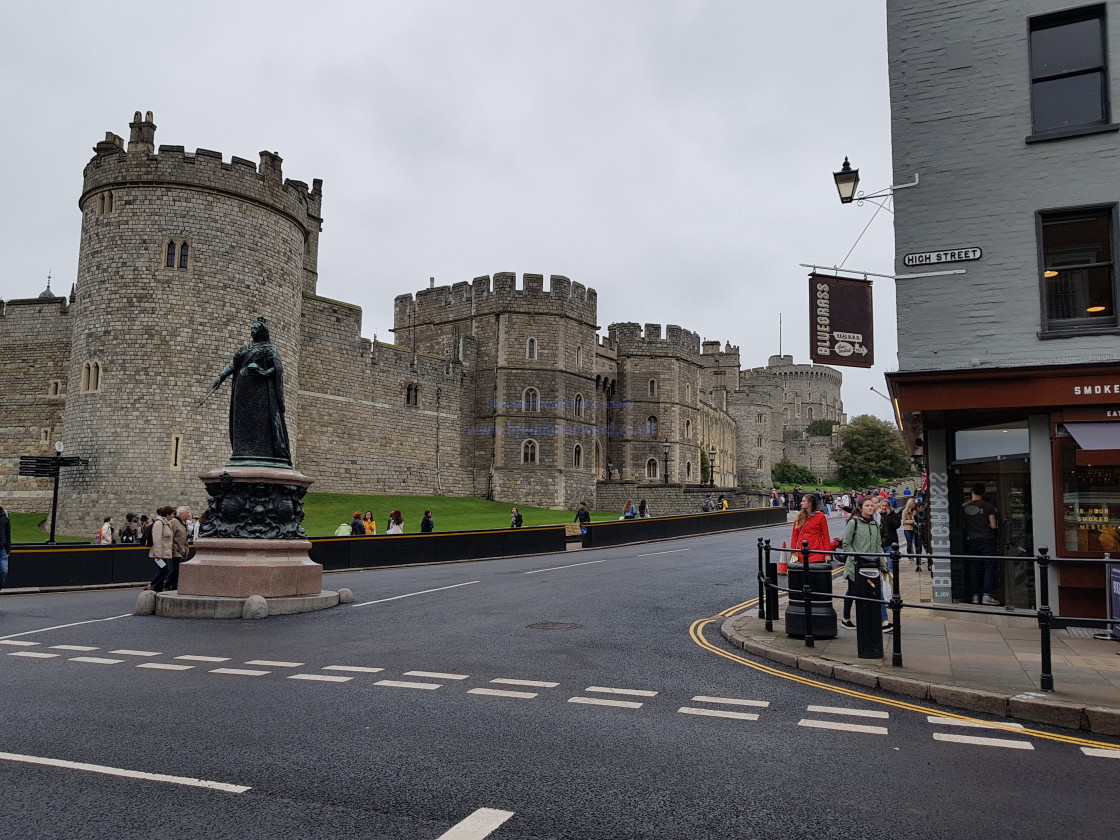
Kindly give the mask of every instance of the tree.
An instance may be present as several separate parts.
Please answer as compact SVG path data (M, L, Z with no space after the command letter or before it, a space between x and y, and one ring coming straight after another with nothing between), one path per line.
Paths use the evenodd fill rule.
M794 463L787 458L783 458L775 464L772 470L772 477L775 484L817 484L817 478L808 468Z
M832 435L834 426L837 425L836 421L828 419L816 419L811 421L806 428L806 432L809 436L820 437L828 437Z
M854 418L840 431L841 445L832 452L832 459L837 467L837 476L842 482L852 485L870 484L880 479L893 479L908 475L911 467L903 439L893 424L871 415L861 415Z
M711 467L709 458L706 451L701 446L700 453L700 480L701 484L708 484L711 480Z

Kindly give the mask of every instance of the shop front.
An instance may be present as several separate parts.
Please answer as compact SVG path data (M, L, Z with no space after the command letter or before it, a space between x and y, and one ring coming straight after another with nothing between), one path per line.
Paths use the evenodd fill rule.
M964 506L974 485L984 485L983 497L997 510L997 552L1001 557L1024 559L1003 563L993 596L1005 606L1024 609L1036 608L1035 553L1044 545L1058 561L1051 567L1051 592L1057 592L1056 614L1066 617L1107 618L1107 580L1103 567L1078 564L1077 560L1120 556L1120 364L1107 364L891 373L886 377L896 412L912 453L923 457L930 476L929 502L934 566L934 601L945 603L971 600L967 563L949 556L964 554Z

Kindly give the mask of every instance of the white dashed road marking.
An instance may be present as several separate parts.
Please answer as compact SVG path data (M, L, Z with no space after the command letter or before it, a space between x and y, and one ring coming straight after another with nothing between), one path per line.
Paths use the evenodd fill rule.
M424 683L404 681L384 680L379 680L373 684L390 687L432 690L443 687L442 684L434 683Z
M178 660L206 662L222 662L229 661L229 657L218 657L194 655L181 655L174 658Z
M166 663L159 663L145 662L137 665L138 668L181 671L195 668L197 666Z
M883 711L820 706L811 705L807 707L807 711L812 712L876 718L886 719L889 718L889 712Z
M974 728L987 728L1004 729L1011 728L1020 730L1024 728L1023 724L1006 722L1001 722L998 724L989 724L977 721L967 721L944 717L936 716L927 716L927 721L932 724Z
M17 651L7 654L10 656L33 658L52 658L59 657L62 655L53 653L26 651Z
M277 661L265 660L251 660L244 663L250 665L277 667L301 667L306 663L298 662Z
M98 765L16 754L0 753L0 760L4 760L93 772L102 774L199 787L234 793L243 793L251 789L250 787L192 778L150 773Z
M98 650L98 647L75 645L54 645L49 649L58 650L64 650L86 652Z
M329 666L324 666L323 670L330 670L360 673L376 673L384 671L384 668L357 666L331 665Z
M551 571L571 568L579 566L588 565L606 562L606 560L596 560L564 565L557 567L552 567L524 572L523 574L528 575Z
M884 735L888 734L888 729L885 727L851 724L840 722L815 720L811 719L801 719L798 725L807 727L873 734L880 734Z
M1034 744L1028 741L1018 741L1003 739L968 736L936 732L933 735L934 740L947 742L1028 750L1034 750Z
M152 657L162 655L158 652L123 649L119 650L114 650L110 651L111 654L141 657Z
M755 713L738 712L726 710L685 707L678 708L679 713L695 715L755 721L759 720L759 715Z
M747 699L714 697L710 696L696 696L692 698L692 702L701 702L717 704L739 705L763 708L768 708L770 705L770 701L763 701Z
M483 840L512 816L515 812L486 808L481 808L440 836L435 840Z
M534 692L527 692L508 690L481 688L469 689L467 693L484 695L525 699L532 699L539 695Z
M657 691L623 689L617 688L595 686L591 686L585 689L587 692L617 694L646 697L653 697L657 695Z
M1099 749L1097 748L1081 747L1081 750L1085 755L1093 757L1114 758L1120 759L1120 750Z
M334 682L344 682L352 680L354 677L330 675L317 674L297 674L293 675L289 675L288 679L307 680L311 681Z
M210 673L235 675L254 676L259 676L271 673L270 671L264 670L238 669L230 668L211 669Z
M512 679L500 678L489 681L494 684L516 685L519 686L549 688L555 688L560 684L556 682L549 682Z
M41 643L21 640L9 640L5 639L0 641L0 644L12 646L36 646Z
M423 594L426 594L479 583L479 581L472 581L463 583L401 595L388 598L354 604L352 606L357 607L397 600Z
M640 708L643 704L639 702L614 700L576 696L569 699L568 703L576 703L598 705L610 706L635 709Z
M98 657L72 657L68 661L102 665L119 664L125 660L120 659L114 659Z
M457 680L469 679L469 675L434 672L418 671L409 671L404 673L405 676L414 676L434 679Z

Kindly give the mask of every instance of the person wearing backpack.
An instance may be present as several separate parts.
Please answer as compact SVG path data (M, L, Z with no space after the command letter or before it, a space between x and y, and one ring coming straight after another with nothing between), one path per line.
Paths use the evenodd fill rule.
M523 518L516 507L511 509L511 521L510 528L521 528L523 523Z

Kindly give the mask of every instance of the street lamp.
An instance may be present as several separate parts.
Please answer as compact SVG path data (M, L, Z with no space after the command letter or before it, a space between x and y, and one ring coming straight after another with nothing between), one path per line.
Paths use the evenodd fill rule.
M889 197L896 191L900 189L917 186L919 182L919 174L915 173L913 182L892 185L881 191L867 195L857 192L859 181L859 170L851 168L848 158L846 156L840 170L833 173L834 181L836 185L841 203L846 204L854 202L860 204L866 200Z
M668 484L669 480L668 462L670 447L670 442L663 442L662 447L663 445L664 479L664 483Z
M711 486L715 487L716 469L716 463L715 458L716 454L716 450L714 446L709 447L710 481Z

